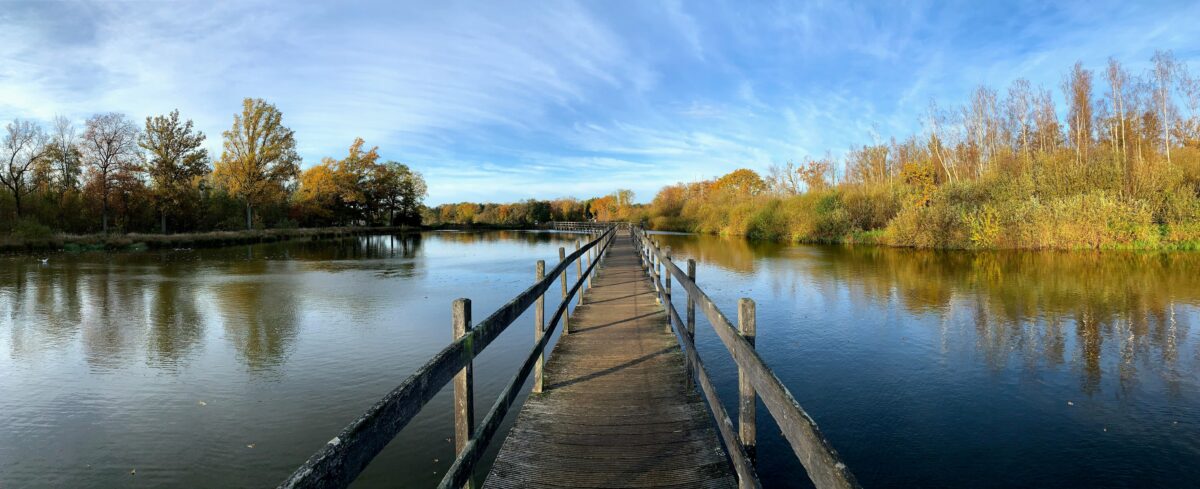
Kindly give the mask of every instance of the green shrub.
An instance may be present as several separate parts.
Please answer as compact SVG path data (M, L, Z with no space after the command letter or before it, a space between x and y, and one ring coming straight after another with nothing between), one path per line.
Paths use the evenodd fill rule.
M790 224L782 209L782 202L778 199L772 199L752 213L747 223L746 236L755 239L761 239L776 240L787 239L791 237Z
M49 239L54 236L54 231L49 227L39 223L32 219L26 218L20 220L15 224L11 233L13 238L31 241L44 241Z

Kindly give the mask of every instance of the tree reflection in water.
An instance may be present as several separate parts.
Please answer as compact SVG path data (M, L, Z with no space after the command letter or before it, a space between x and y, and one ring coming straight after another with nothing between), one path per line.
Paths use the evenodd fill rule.
M671 246L677 256L690 257L740 275L767 275L777 293L791 293L808 286L835 302L845 295L858 307L886 308L897 303L909 316L936 315L944 351L962 343L973 344L988 365L999 370L1014 361L1029 369L1070 364L1079 371L1081 390L1090 395L1098 391L1106 361L1114 360L1121 390L1130 390L1142 371L1160 375L1170 389L1179 389L1181 345L1188 345L1189 322L1200 295L1200 253L1076 252L980 252L916 250L879 247L784 245L710 236L657 235L662 246ZM969 332L974 341L954 342L950 338ZM1192 354L1200 361L1200 348ZM966 323L970 331L958 330Z

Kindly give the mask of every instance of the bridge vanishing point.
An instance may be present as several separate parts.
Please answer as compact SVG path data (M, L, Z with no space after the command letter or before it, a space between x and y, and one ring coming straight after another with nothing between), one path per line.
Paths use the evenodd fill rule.
M663 249L636 225L600 223L557 223L556 229L585 230L592 239L569 255L560 247L560 262L547 273L544 262L537 262L535 283L481 322L472 325L469 299L458 299L452 303L454 341L330 440L278 487L283 488L345 488L444 385L453 380L456 459L438 486L443 489L473 487L475 468L531 375L533 386L483 483L483 488L666 488L761 488L754 466L756 446L756 399L761 399L817 489L860 487L816 425L755 351L755 304L749 299L739 300L736 328L695 282L695 260L687 260L685 272L672 261L670 247ZM479 425L475 425L472 359L535 303L534 348ZM736 426L718 396L694 344L697 305L737 364L739 375L739 411ZM546 324L544 299L556 280L561 282L561 299ZM681 318L672 300L678 288L686 294L685 318ZM563 333L547 363L544 352L559 323ZM576 280L567 281L573 264ZM579 302L571 315L568 305Z

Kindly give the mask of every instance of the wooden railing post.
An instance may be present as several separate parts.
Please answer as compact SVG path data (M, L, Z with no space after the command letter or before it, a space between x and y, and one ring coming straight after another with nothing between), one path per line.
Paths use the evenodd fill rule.
M576 259L577 269L577 280L582 279L583 275L583 257L581 256ZM577 298L577 305L583 305L583 298L584 294L580 291ZM577 252L580 248L580 241L576 239L575 246Z
M455 431L455 455L462 452L474 431L473 394L473 361L468 360L464 366L454 378L454 409ZM452 305L453 336L456 341L471 332L471 299L461 298L455 300ZM472 485L469 481L464 487L469 489Z
M595 254L601 243L597 242L596 245L591 248L586 255L588 259L588 267L590 268L592 263L596 261ZM585 286L586 290L592 288L592 277L595 273L593 272L588 274ZM597 237L594 230L590 234L593 240Z
M662 264L662 260L656 251L661 250L660 244L656 241L654 244L655 252L655 274L656 280L655 284L658 285L659 279L661 276Z
M567 271L568 267L564 267L561 274L562 294L562 300L565 302L568 296ZM567 313L562 315L563 335L569 334L569 327L568 323L569 313L569 309ZM559 257L560 263L565 261L565 247L559 247Z
M665 283L664 288L664 303L668 310L666 326L666 332L671 334L673 320L669 311L672 306L672 278L669 271L672 257L672 251L670 245L664 249L668 272L664 278Z
M692 294L688 292L687 296L686 319L686 334L691 338L694 346L695 330L695 307L696 303ZM693 379L695 366L691 363L691 357L689 356L686 363L687 371L686 387L690 392L694 387L694 383ZM687 277L694 285L696 277L696 260L688 258L687 263Z
M650 275L655 293L655 300L658 305L662 303L660 295L661 291L659 285L659 262L660 260L657 253L657 248L656 244L652 244L651 257L651 262Z
M541 293L536 301L535 318L535 345L539 343L544 334L545 294ZM536 361L533 373L533 386L532 390L535 394L543 392L543 377L544 351ZM535 283L541 282L545 276L545 260L538 260L536 264L535 275Z
M739 437L744 448L753 462L756 458L756 393L745 369L739 364ZM754 300L747 298L741 298L738 304L738 322L740 335L754 348L756 332L756 306Z

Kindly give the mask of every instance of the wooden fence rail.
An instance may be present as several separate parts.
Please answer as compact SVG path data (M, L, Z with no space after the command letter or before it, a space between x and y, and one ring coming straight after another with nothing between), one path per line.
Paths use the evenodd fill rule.
M614 226L621 228L628 228L631 223L623 222L585 221L550 221L544 224L551 229L555 230L570 231L602 231Z
M673 263L670 249L662 249L639 228L631 229L641 246L643 263L654 284L660 300L668 311L678 339L685 349L688 371L697 375L701 389L718 426L721 436L734 465L742 488L760 487L753 465L755 445L754 409L756 395L761 398L817 489L837 488L844 489L860 487L853 475L810 417L757 353L754 347L755 325L753 300L743 298L739 302L739 329L735 329L729 320L695 282L695 262L689 259L686 273ZM739 432L735 433L733 422L720 400L694 345L694 308L696 304L700 307L738 367L739 377ZM671 288L675 283L687 292L687 322L685 327L671 301Z
M368 409L314 454L281 484L280 488L343 488L348 486L374 458L450 380L460 377L462 382L455 381L457 458L438 487L450 488L467 487L474 467L518 395L518 391L533 370L537 369L535 378L540 377L540 359L560 319L565 320L572 296L585 284L613 239L615 226L595 229L601 231L597 237L567 256L560 247L560 262L543 276L540 272L535 283L472 328L470 321L470 302L461 299L453 303L454 340L403 382ZM542 331L539 316L534 347L521 368L477 428L471 426L471 361L534 303L542 301L546 292L560 276L564 285L564 294L546 330ZM566 289L566 274L571 264L592 252L586 272L580 274L572 287ZM469 439L463 439L463 433L470 433ZM539 264L538 271L544 270L544 264Z

